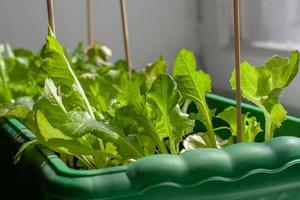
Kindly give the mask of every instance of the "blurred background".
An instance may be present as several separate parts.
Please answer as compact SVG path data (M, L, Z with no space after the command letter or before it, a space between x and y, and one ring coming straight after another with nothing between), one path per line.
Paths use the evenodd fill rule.
M170 72L177 52L181 48L187 48L195 52L197 56L199 68L203 69L211 75L213 82L213 92L230 97L235 97L230 88L229 81L234 63L232 16L232 0L127 0L130 44L134 68L141 69L148 63L154 60L162 54L167 58ZM292 49L300 49L300 0L294 0L284 1L280 0L241 0L241 32L242 60L247 59L251 64L262 65L265 59L275 54L287 56ZM10 43L13 48L22 47L34 50L39 50L43 44L47 29L47 18L46 1L38 0L2 0L0 4L0 43ZM113 61L124 57L119 0L94 0L94 30L95 40L107 45L113 52ZM54 0L54 6L57 37L64 46L73 49L79 41L86 41L86 0ZM300 83L300 77L296 76L295 81L286 90L282 101L287 107L290 115L300 116L300 94L297 87Z

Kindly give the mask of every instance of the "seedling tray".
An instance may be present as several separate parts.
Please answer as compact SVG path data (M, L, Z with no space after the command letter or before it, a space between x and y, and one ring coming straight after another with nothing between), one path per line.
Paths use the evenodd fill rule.
M300 199L300 139L296 137L300 135L300 119L290 116L276 132L276 136L282 136L263 143L242 143L229 146L221 150L215 149L200 149L186 152L178 156L170 155L157 155L143 158L129 165L103 169L91 170L77 170L68 168L51 150L38 146L27 149L13 173L18 176L16 186L21 187L31 184L22 195L22 197L59 200L80 199L88 200L103 199L120 199L124 200L145 199L173 199L233 200L240 199ZM13 155L18 147L25 141L33 138L31 133L15 119L2 119L0 127L1 138L0 145L5 145L9 151L8 155ZM222 109L236 103L234 101L217 95L208 95L207 100L210 108ZM263 121L263 115L257 107L247 104L242 104L243 112L250 112L257 117L259 121Z

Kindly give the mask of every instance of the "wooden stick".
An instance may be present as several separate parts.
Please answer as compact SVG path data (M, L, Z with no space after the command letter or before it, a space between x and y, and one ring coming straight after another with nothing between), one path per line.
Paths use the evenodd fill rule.
M55 24L54 17L53 4L53 0L47 0L47 6L48 18L48 22L54 34L55 34Z
M233 0L234 23L234 31L235 51L235 57L236 85L236 105L237 125L237 141L240 142L241 142L241 116L242 115L241 108L241 93L240 64L240 13L239 8L240 4L239 0Z
M126 8L126 4L125 0L120 0L121 15L122 19L123 33L124 46L125 50L125 54L127 65L127 71L130 72L131 72L131 61L129 45L129 39L128 26L127 13Z
M88 46L90 47L92 46L94 42L93 27L93 7L92 0L87 0L87 23L88 39Z

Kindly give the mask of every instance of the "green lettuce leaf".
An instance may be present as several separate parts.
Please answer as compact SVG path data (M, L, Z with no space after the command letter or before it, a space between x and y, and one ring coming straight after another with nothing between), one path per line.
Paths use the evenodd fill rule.
M250 117L249 118L249 113L245 114L242 114L242 139L241 137L242 142L254 142L255 138L258 133L262 131L260 124L256 119L254 116ZM231 133L232 133L232 136L237 136L237 125L236 112L236 108L231 106L227 108L216 116L216 117L221 119L225 121L229 124Z
M68 112L66 117L64 121L61 121L62 124L60 128L62 130L67 134L65 135L70 135L73 137L81 137L85 135L90 133L96 137L107 143L109 142L115 145L119 154L123 156L123 158L138 158L142 156L142 153L138 151L132 143L124 136L122 132L108 124L103 123L95 120L90 117L87 112Z
M60 85L66 85L70 88L76 88L80 95L84 103L85 103L86 109L91 116L91 117L95 119L94 113L92 108L81 85L72 68L66 56L63 48L56 38L54 34L50 28L47 36L46 43L42 49L41 56L45 59L41 66L40 77L43 79L50 78L54 80L54 82Z
M8 85L9 83L9 77L7 73L7 68L8 68L7 64L4 59L3 56L3 54L5 50L4 45L0 45L0 100L1 104L5 104L10 102L12 98L12 95Z
M155 81L150 89L147 94L147 100L150 105L156 114L155 121L155 127L157 132L162 140L168 137L169 141L169 148L171 153L175 154L179 152L179 142L181 142L183 136L191 132L194 125L193 120L188 119L188 115L180 110L179 103L181 99L181 96L179 92L176 88L177 87L175 81L168 75L160 75Z
M196 70L196 61L195 57L191 51L184 49L179 51L176 59L173 71L173 75L178 85L178 89L183 96L184 100L188 100L193 101L196 105L199 113L194 114L193 118L198 120L202 122L205 126L207 130L204 135L204 139L207 144L212 147L217 147L214 133L212 123L213 112L209 108L206 102L205 95L211 91L211 81L210 76L201 70Z
M91 134L105 142L110 142L116 145L118 149L119 154L126 158L136 158L141 156L140 154L134 147L125 137L122 133L108 124L105 124L92 119L88 112L84 111L68 111L66 110L61 98L57 94L57 89L51 79L46 79L45 84L45 90L43 94L43 98L40 99L35 106L35 110L39 111L41 113L47 113L47 122L54 128L61 132L60 133L69 138L76 139L76 138L81 139L88 136L88 134ZM39 130L39 134L44 135L48 133L41 132L45 130L40 128L41 124L37 123Z
M167 153L166 148L158 134L154 124L151 119L150 108L147 104L145 95L141 95L140 86L142 85L140 80L134 78L134 72L131 80L127 82L127 85L118 97L118 107L114 119L110 122L124 131L125 135L135 139L139 147L143 151L145 155L150 155L156 152L156 146L161 153Z
M289 58L282 57L278 56L274 56L267 61L262 67L257 67L252 65L247 62L243 62L241 65L241 88L243 97L257 105L263 112L265 117L265 139L268 140L273 138L274 132L275 129L281 126L281 124L285 119L287 115L287 111L285 109L280 103L280 98L285 87L287 87L294 78L298 71L299 59L299 51L292 51ZM236 82L235 71L232 73L232 77L230 81L232 89L236 90Z
M136 137L137 142L135 143L142 152L144 152L144 155L151 155L155 153L157 147L161 153L167 153L166 147L163 142L162 142L152 121L149 117L147 113L144 112L144 107L140 108L134 105L130 104L117 110L116 115L112 123L119 128L122 129L126 136L132 137Z
M163 56L160 56L155 62L148 64L149 65L145 68L145 72L149 78L153 81L161 74L165 74L167 69L167 64Z
M67 153L73 155L96 155L100 153L99 150L96 150L89 146L84 143L81 142L80 139L75 138L75 139L64 134L58 129L54 128L49 122L45 116L42 112L38 110L36 113L36 119L39 130L39 132L35 133L39 143L43 144L48 147L55 151L63 153Z

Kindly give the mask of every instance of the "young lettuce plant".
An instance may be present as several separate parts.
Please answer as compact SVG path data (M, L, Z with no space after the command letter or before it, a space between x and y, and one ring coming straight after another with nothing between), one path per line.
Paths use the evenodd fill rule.
M218 127L214 129L217 133L218 129L219 131L223 131L225 130L229 131L231 135L226 139L222 139L217 135L216 134L217 146L219 148L235 143L237 135L236 114L236 108L232 106L230 106L222 111L222 112L219 113L214 117L220 119L226 122L229 126L224 126ZM262 131L260 124L256 119L254 115L250 117L250 113L245 113L247 114L242 114L242 127L241 131L242 135L241 140L243 142L254 142L256 135ZM184 140L183 145L186 151L187 150L191 150L199 148L206 148L208 147L202 137L197 134L194 134L190 135Z
M180 110L181 95L177 89L176 83L171 76L164 74L166 69L165 61L161 58L146 68L146 73L150 73L152 76L146 76L146 79L143 79L144 84L139 84L140 80L136 82L132 80L124 92L118 100L122 106L116 112L114 123L130 135L135 132L141 135L149 137L152 139L152 143L156 145L160 153L170 153L175 154L179 153L179 145L185 135L191 133L194 126L194 120L188 119L188 114ZM150 89L146 89L145 93L140 91L142 88L148 87L146 86L154 80L154 81ZM132 75L133 79L136 76L140 77L140 75L133 73ZM142 146L148 145L147 143L143 142ZM147 156L150 150L147 150ZM154 153L153 149L150 155Z
M0 114L3 115L8 111L7 106L7 105L11 103L12 97L11 91L8 85L9 85L9 77L7 73L7 66L8 64L3 56L3 55L5 51L4 45L0 45L0 92L1 108Z
M196 70L196 59L191 51L184 49L180 50L177 56L173 71L173 77L166 73L167 65L162 56L142 72L133 71L130 77L126 69L125 62L119 61L114 65L110 64L105 50L97 46L85 54L80 46L70 59L66 53L50 29L41 55L45 59L39 68L39 80L44 81L44 91L33 106L37 140L31 144L41 144L59 153L75 156L89 168L99 168L125 164L142 157L158 153L166 153L177 154L181 151L180 147L182 142L186 150L202 147L221 147L234 142L236 135L236 113L234 107L230 107L217 114L208 107L205 96L211 91L211 81L210 76L201 70ZM258 105L264 112L266 119L266 135L271 139L275 128L279 126L287 113L279 102L280 93L294 77L298 69L299 56L297 52L292 52L290 59L278 57L274 57L261 68L254 67L247 63L242 65L242 86L243 96ZM261 130L260 125L256 118L247 113L242 115L242 141L251 142ZM221 129L225 127L214 128L212 122L215 117L227 122L232 136L227 140L223 141L215 134L217 129ZM192 134L196 119L206 126L203 135ZM195 103L198 112L187 114L187 108L191 102ZM1 72L1 84L6 82ZM231 81L234 89L235 81L234 74ZM0 68L3 63L0 56Z
M194 125L194 120L190 119L188 115L180 110L181 95L177 88L176 83L171 76L164 74L166 69L165 62L162 58L147 67L146 72L139 73L134 71L131 77L121 66L117 66L117 70L110 66L102 68L92 73L96 79L78 79L62 47L56 39L54 35L50 29L41 54L44 60L40 68L39 78L45 81L44 91L41 97L34 106L37 129L36 137L39 143L57 152L75 156L90 168L95 168L124 164L144 156L156 153L170 153L175 154L179 153L179 146L184 136L192 132ZM101 110L96 109L100 99L94 99L98 96L102 96L103 89L107 87L107 91L117 88L111 95L104 99L105 111L109 110L109 115ZM102 83L110 80L110 85ZM80 80L84 83L82 87ZM87 96L84 90L87 89ZM98 83L100 87L96 88Z
M12 50L10 46L8 44L4 45L0 45L0 116L14 116L22 120L25 125L30 126L31 122L31 116L30 116L34 102L38 97L41 93L41 89L37 87L36 77L39 66L41 60L39 54L35 54L25 49L18 49Z
M54 35L50 29L47 37L47 41L42 50L42 56L45 60L40 67L40 77L46 80L43 95L35 105L37 126L39 131L36 134L39 142L58 152L70 154L76 156L91 167L103 167L101 164L102 155L105 154L112 156L106 159L114 159L123 162L129 159L136 159L142 156L142 153L138 151L133 143L127 139L121 131L95 119L94 110L90 104L79 81L76 76L66 56L62 47L56 39ZM85 148L85 152L79 149ZM68 109L64 106L68 104ZM107 146L112 147L114 148L107 148ZM118 155L116 155L116 147Z
M72 53L69 59L70 63L71 63L72 67L76 73L77 74L94 73L102 67L111 66L113 65L109 62L109 58L111 57L111 50L105 46L100 44L101 43L96 43L92 46L87 47L89 48L84 48L84 44L83 42L79 42L77 46Z
M265 119L265 141L273 138L275 129L280 127L282 122L284 121L288 113L280 102L280 98L285 87L287 87L294 78L298 71L299 59L299 51L291 51L289 58L277 56L274 56L267 61L262 67L258 67L250 64L246 61L241 64L241 84L242 96L246 99L250 101L255 104L263 111ZM236 90L236 83L235 70L232 74L232 77L230 81L232 89Z
M241 134L241 141L244 142L254 142L256 135L262 131L260 125L259 121L258 123L255 116L250 117L249 114L251 113L245 113L247 114L242 114L242 123ZM215 117L223 120L229 124L229 129L231 133L231 137L236 137L237 135L237 129L236 108L231 106L227 108ZM231 138L231 140L235 140L235 138Z
M43 77L51 78L57 82L57 83L62 84L67 86L72 84L72 86L79 94L82 99L89 114L91 118L95 119L94 113L90 104L77 77L76 76L65 54L64 49L59 43L56 39L54 34L49 27L49 34L47 37L47 41L42 50L41 55L46 60L41 66L42 73Z
M171 77L167 75L160 75L155 81L147 94L148 99L148 103L152 108L155 113L155 117L154 122L156 130L161 139L168 138L168 146L172 154L176 154L180 151L179 148L179 144L184 136L188 133L192 132L194 126L194 122L188 118L187 114L181 111L179 104L182 98L180 92L177 90L175 81Z
M202 137L208 147L217 147L216 137L213 128L212 119L214 116L214 110L210 110L208 106L206 101L205 96L208 92L211 92L211 80L210 76L201 70L197 70L196 61L194 54L190 51L185 49L181 49L178 54L174 65L173 74L174 78L178 85L178 89L183 97L183 101L191 101L195 103L199 112L191 115L192 118L198 120L203 123L206 128L206 131Z

